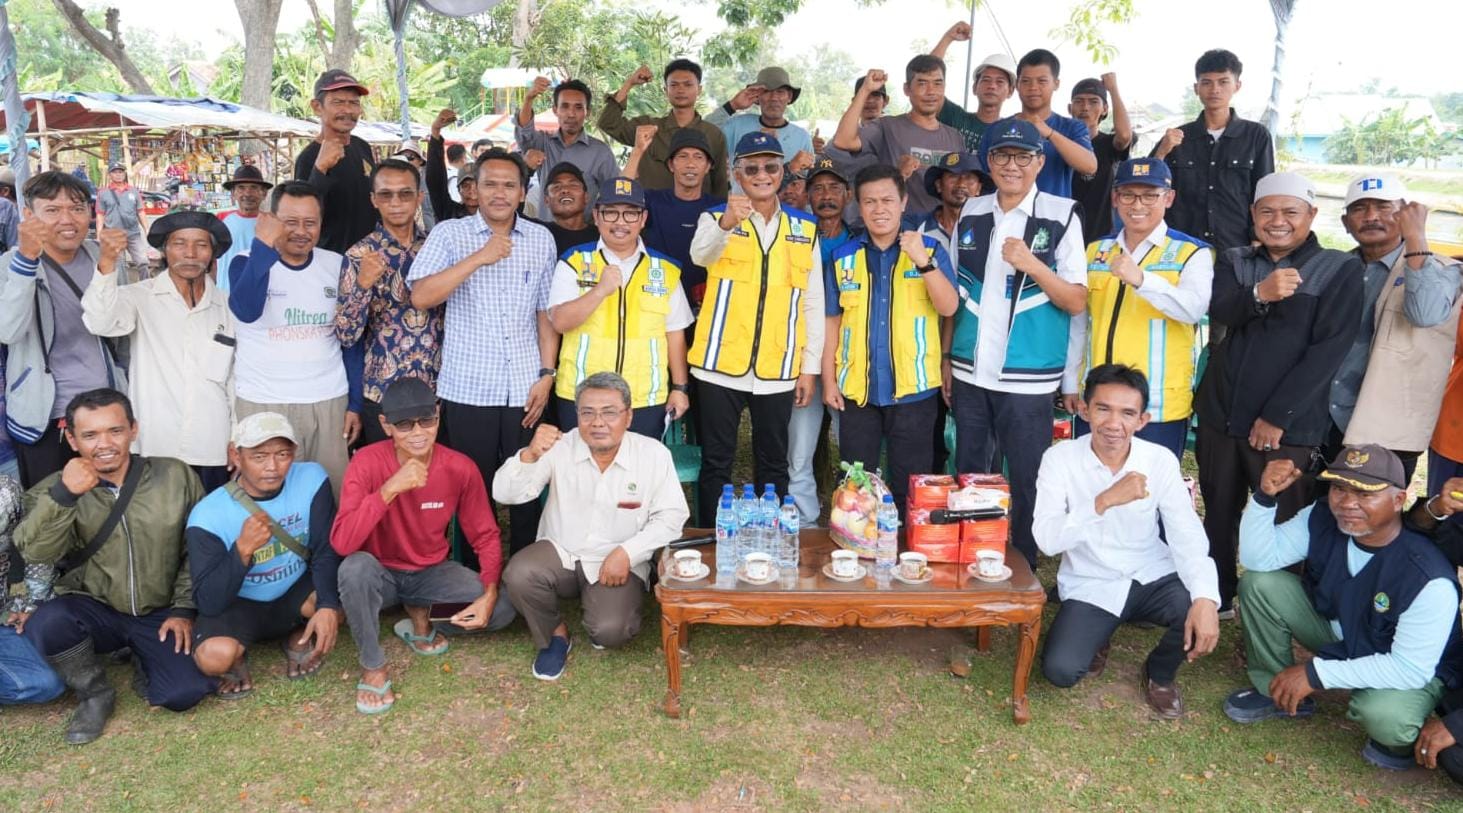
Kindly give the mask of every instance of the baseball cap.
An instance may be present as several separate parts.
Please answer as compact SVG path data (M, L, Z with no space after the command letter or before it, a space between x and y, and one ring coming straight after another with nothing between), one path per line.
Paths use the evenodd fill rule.
M775 155L780 158L784 156L784 151L779 141L767 133L758 130L746 133L737 142L734 154L735 159L758 155Z
M126 172L126 166L119 162L117 163L113 163L109 166L108 171L109 173L113 171L119 171Z
M1085 78L1080 80L1074 85L1070 96L1074 98L1080 95L1084 95L1095 96L1099 98L1106 104L1108 100L1107 90L1099 79L1093 78Z
M789 104L795 102L800 95L800 88L792 85L788 72L780 67L771 66L760 69L754 83L762 86L769 90L774 90L780 88L787 88L791 93Z
M963 152L953 152L948 154L938 162L927 169L924 175L924 189L931 197L938 198L937 183L940 178L949 173L975 173L985 176L981 169L980 162L974 154ZM982 178L982 188L987 190L989 182L988 176Z
M685 127L676 130L671 137L670 145L666 160L668 164L682 149L694 148L702 151L707 157L708 161L714 164L715 159L706 136L700 130L690 127Z
M1112 186L1116 188L1126 185L1145 185L1162 187L1166 189L1172 188L1172 173L1166 162L1161 159L1142 157L1123 161L1116 170Z
M1339 482L1363 491L1376 492L1390 486L1401 488L1407 487L1403 465L1397 455L1376 443L1356 446L1346 446L1318 477L1318 479L1332 482Z
M1032 123L1014 117L1001 120L991 125L987 131L986 150L987 154L1001 147L1014 147L1034 152L1043 151L1043 140Z
M381 401L381 413L388 423L395 423L402 420L427 417L432 416L436 412L437 399L432 388L419 378L411 377L402 377L391 383L384 392Z
M980 62L972 73L972 83L986 67L992 67L996 68L1007 74L1010 84L1015 87L1017 72L1017 66L1014 60L1010 55L1003 52L999 52L988 55Z
M1257 182L1253 202L1257 203L1265 197L1278 195L1298 198L1315 207L1317 193L1314 183L1302 175L1291 172L1277 172L1265 176Z
M349 73L341 69L331 69L322 73L316 81L314 87L314 96L318 97L325 92L349 88L357 90L362 96L369 95L369 90L359 82Z
M1407 195L1407 190L1398 177L1391 173L1372 173L1354 178L1348 185L1343 206L1348 207L1356 201L1368 199L1386 201L1396 201L1404 199Z
M293 443L298 443L293 427L285 416L279 413L266 411L252 414L242 419L235 425L232 436L232 442L236 448L245 449L256 447L274 438L283 438Z
M391 157L395 158L399 157L419 161L424 161L423 156L415 141L409 140L402 142L399 148L393 153Z
M831 174L846 185L849 185L849 179L840 169L832 157L824 153L819 153L814 156L813 163L807 174L807 180L810 185L817 175L824 174Z
M867 79L867 75L857 78L854 85L854 93L857 94ZM879 89L872 91L870 95L879 95L884 97L886 101L890 98L888 93L885 87L880 87Z
M646 205L644 191L639 181L629 178L617 177L602 185L599 190L596 206L601 206L617 204L625 204L635 206L643 209Z
M548 174L544 178L544 187L551 185L560 176L566 174L573 176L583 185L587 188L587 183L584 175L581 169L576 165L567 161L562 161L552 167Z
M168 238L173 232L185 229L202 229L208 232L212 241L214 259L221 257L232 246L232 235L222 221L211 213L200 211L178 211L163 216L152 222L147 235L147 242L155 248L162 249Z
M225 190L230 190L235 186L241 183L253 183L263 186L266 190L272 188L273 184L265 181L261 172L256 166L246 164L238 167L230 180L221 184Z

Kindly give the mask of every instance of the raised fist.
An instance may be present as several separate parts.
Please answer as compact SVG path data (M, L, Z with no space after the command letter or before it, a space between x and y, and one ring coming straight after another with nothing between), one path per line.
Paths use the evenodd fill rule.
M552 449L562 436L560 429L546 423L538 426L528 446L521 452L521 460L526 463L535 463Z
M383 255L379 252L369 252L361 257L358 265L357 282L358 287L363 290L369 290L384 276L389 267Z

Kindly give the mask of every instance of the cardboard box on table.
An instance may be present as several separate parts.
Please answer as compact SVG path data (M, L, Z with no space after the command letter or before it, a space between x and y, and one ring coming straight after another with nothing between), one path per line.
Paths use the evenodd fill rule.
M910 475L907 508L906 549L926 554L930 562L975 562L977 551L984 548L1004 551L1009 534L1009 521L1005 516L997 519L968 520L957 523L939 524L930 522L930 510L947 508L949 492L972 485L1001 490L1009 494L1010 488L1003 476L996 474L962 474L957 476L930 474Z

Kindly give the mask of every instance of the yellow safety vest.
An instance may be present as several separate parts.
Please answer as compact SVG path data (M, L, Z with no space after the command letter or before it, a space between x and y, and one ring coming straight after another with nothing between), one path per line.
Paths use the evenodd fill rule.
M694 367L737 377L752 372L762 380L794 380L802 371L801 357L807 335L801 302L813 267L816 221L806 214L780 208L777 236L770 251L765 254L749 219L737 225L728 236L728 242L721 256L707 268L707 288L688 361ZM724 210L724 205L708 210L715 216Z
M1082 370L1083 379L1091 368L1107 363L1126 364L1142 371L1149 379L1149 412L1155 422L1187 419L1192 413L1193 392L1197 357L1196 326L1170 319L1111 272L1111 263L1123 249L1115 238L1107 238L1088 244L1088 345ZM1176 285L1185 266L1195 252L1212 250L1204 243L1169 228L1163 245L1151 248L1138 264L1141 269Z
M562 398L574 400L576 386L591 374L610 370L620 374L630 385L634 408L664 404L669 392L668 348L666 322L671 309L671 296L680 284L680 268L663 255L646 251L619 290L607 296L581 325L562 336L555 392ZM603 254L590 243L570 251L563 260L576 272L581 296L593 289L607 264Z
M930 298L922 275L904 252L900 251L893 267L890 295L889 345L893 369L895 398L901 398L941 386L940 318ZM871 331L873 327L874 277L867 266L863 240L854 240L840 247L830 259L842 314L835 360L838 387L843 396L862 406L868 403L870 396ZM933 249L935 242L927 237L926 244Z

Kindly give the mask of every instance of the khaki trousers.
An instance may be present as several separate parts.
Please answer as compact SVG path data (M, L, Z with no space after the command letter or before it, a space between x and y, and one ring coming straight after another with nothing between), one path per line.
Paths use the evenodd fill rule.
M590 584L581 564L576 563L573 571L564 567L552 542L542 539L511 556L503 576L503 586L514 607L527 623L537 649L548 647L554 631L563 620L559 608L560 599L580 597L583 608L583 623L592 642L602 647L615 648L628 643L640 630L646 586L632 571L624 584L612 587L599 583Z

